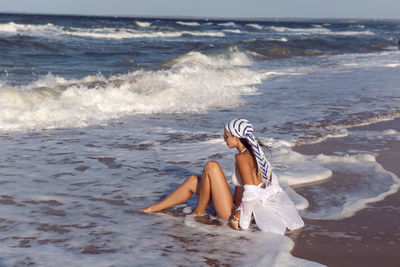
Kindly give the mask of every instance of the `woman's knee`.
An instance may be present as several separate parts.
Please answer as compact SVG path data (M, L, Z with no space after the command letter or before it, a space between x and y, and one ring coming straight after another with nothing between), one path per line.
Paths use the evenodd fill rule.
M199 178L198 176L193 174L194 175L189 176L186 180L188 182L193 183L197 183L197 182Z
M220 170L221 168L218 162L214 161L209 161L209 163L208 161L204 167L204 171L208 172L216 170Z
M196 191L196 189L200 179L197 175L192 175L190 176L186 179L185 184L186 184L190 187L192 191Z

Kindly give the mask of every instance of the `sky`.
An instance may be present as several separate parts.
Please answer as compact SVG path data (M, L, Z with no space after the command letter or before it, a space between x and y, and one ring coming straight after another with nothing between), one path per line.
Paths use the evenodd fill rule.
M102 15L117 16L173 16L177 17L186 16L213 18L353 18L376 19L400 19L400 0L0 0L0 12L10 12L44 14Z

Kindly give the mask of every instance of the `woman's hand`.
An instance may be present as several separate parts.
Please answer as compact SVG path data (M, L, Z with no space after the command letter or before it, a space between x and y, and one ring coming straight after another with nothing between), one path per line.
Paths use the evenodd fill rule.
M240 229L239 228L240 211L240 210L236 211L232 214L232 215L230 223L231 223L231 227L236 230Z

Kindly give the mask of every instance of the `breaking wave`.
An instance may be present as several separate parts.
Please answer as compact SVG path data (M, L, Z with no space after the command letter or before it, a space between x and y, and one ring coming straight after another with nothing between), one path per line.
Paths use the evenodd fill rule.
M51 38L67 36L85 37L89 38L108 39L118 39L141 38L174 38L181 37L185 35L215 37L223 37L226 35L220 31L160 31L162 30L155 31L151 30L147 31L127 28L109 28L105 27L99 28L85 28L65 27L54 25L50 23L41 25L19 24L12 22L4 24L0 24L0 33L13 35L17 34L29 36L39 36ZM145 29L150 27L151 23L135 21L135 25Z
M227 54L207 55L197 52L191 52L164 64L165 69L153 71L149 70L140 70L133 72L106 77L102 75L90 76L77 80L70 80L50 74L23 87L14 87L4 84L0 86L0 130L15 130L53 128L78 127L102 123L108 120L131 114L176 113L188 113L205 112L211 109L236 107L243 103L243 95L256 92L254 85L260 83L265 75L250 70L245 67L252 64L251 59L244 53L231 49Z

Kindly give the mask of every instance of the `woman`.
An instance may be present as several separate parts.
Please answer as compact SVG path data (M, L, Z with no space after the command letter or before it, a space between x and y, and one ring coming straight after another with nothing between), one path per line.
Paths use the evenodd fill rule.
M220 165L212 160L205 165L201 178L195 175L190 176L184 183L163 200L141 211L146 212L156 212L187 201L193 193L198 194L198 203L192 214L201 216L205 215L205 211L208 204L214 208L219 217L225 220L231 219L231 227L239 230L239 226L244 229L248 229L253 214L257 225L263 231L284 234L287 228L293 230L302 227L304 224L291 200L279 185L277 177L273 172L262 150L263 144L258 142L253 135L253 126L246 119L234 119L224 126L224 139L228 147L237 149L235 168L232 177L232 182L235 186L233 197Z

